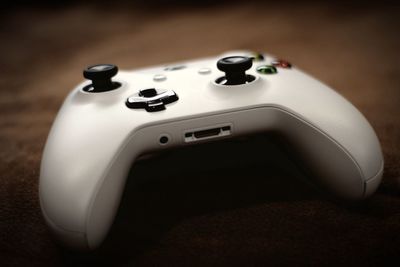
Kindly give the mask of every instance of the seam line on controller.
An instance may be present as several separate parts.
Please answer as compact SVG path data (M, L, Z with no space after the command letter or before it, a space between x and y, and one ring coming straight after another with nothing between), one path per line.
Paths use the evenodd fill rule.
M281 106L277 106L272 106L295 117L296 118L297 118L304 122L311 127L321 133L334 143L342 150L346 153L345 154L349 156L349 157L355 164L362 177L364 177L364 174L361 168L357 162L348 150L345 148L337 141L331 136L321 129L309 121L304 118L304 117L289 109L286 109Z
M365 196L367 188L367 184L369 180L370 181L374 179L380 175L383 175L384 167L384 160L382 160L381 165L381 167L380 167L378 172L374 175L370 177L364 181L364 196Z

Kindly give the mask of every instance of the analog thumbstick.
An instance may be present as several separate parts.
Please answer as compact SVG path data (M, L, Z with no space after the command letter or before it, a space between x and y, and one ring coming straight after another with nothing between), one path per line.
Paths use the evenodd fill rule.
M113 90L121 86L121 84L117 82L113 82L111 78L118 73L118 67L114 65L110 64L99 64L93 65L88 67L84 69L83 74L84 77L92 81L92 83L84 88L85 91L90 92L103 92Z
M217 83L228 85L233 85L244 84L252 81L255 79L254 76L248 75L244 72L252 67L252 58L247 57L243 56L231 56L220 59L217 63L217 68L225 73L225 77L220 77L222 78L217 79Z

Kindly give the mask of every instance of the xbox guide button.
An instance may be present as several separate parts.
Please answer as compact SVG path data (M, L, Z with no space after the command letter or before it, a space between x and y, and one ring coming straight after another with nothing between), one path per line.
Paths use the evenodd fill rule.
M168 66L163 69L166 71L174 71L184 69L187 67L184 65L171 65L173 66Z

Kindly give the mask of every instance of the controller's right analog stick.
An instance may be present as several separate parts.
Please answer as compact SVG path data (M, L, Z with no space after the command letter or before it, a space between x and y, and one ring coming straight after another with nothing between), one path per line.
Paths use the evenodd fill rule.
M92 84L84 87L83 90L89 92L103 92L113 90L121 86L121 84L117 82L114 82L110 79L118 73L118 67L114 65L110 64L99 64L97 65L88 66L88 67L84 69L83 74L84 77L92 81Z
M231 56L220 59L217 63L217 68L222 71L225 72L225 76L220 78L216 80L217 83L227 85L236 85L249 83L255 79L255 77L251 75L247 75L245 72L252 67L253 61L252 63L252 58L243 56Z

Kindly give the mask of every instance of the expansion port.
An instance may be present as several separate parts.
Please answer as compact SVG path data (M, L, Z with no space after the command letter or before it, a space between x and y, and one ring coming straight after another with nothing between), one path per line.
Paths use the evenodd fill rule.
M190 142L219 137L226 136L231 134L231 126L229 125L225 125L221 127L208 128L185 132L184 136L185 138L185 142Z
M220 128L212 128L214 129L209 129L205 130L197 131L193 133L194 137L198 139L203 138L215 136L218 136L222 129Z

